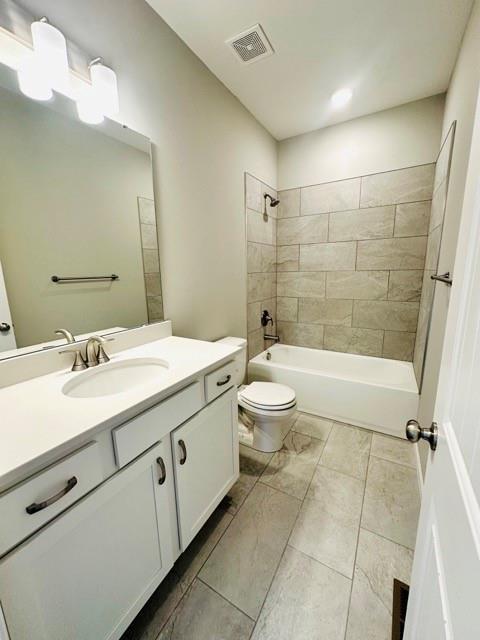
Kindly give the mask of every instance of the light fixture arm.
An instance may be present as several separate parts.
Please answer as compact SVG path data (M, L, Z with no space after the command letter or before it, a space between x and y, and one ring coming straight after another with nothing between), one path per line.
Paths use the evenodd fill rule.
M89 70L92 66L93 66L97 64L103 64L103 58L101 57L95 57L88 65Z

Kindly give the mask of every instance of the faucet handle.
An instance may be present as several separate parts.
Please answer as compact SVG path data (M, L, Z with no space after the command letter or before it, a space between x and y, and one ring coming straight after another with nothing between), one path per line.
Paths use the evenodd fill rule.
M273 319L268 310L264 309L262 313L261 319L261 323L263 327L267 327L269 323L271 323L273 327Z
M87 365L82 355L80 347L72 347L74 348L65 349L58 352L59 354L74 353L75 357L73 365L71 371L80 371L86 369Z
M89 339L93 339L97 342L98 346L97 355L96 353L97 364L103 364L107 363L111 360L104 349L103 345L107 342L111 342L115 340L114 338L110 337L97 336L93 336Z
M109 356L106 353L103 347L103 343L108 341L109 342L115 340L112 338L108 338L110 339L105 339L101 342L99 342L98 347L97 360L99 364L103 364L109 362L110 360Z

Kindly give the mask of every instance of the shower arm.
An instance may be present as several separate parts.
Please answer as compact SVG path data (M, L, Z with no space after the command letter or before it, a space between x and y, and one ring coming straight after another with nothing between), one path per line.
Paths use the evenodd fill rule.
M277 206L280 202L279 198L275 198L268 193L265 192L263 196L264 198L264 209L263 216L265 221L268 221L267 206L267 198L271 199L270 200L270 207L273 208Z

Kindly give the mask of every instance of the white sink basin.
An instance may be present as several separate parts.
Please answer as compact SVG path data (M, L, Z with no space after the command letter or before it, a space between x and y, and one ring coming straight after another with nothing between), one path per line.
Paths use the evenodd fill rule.
M150 358L136 358L128 360L100 365L79 374L63 386L62 391L64 395L76 398L91 398L112 395L128 391L135 387L162 379L168 369L168 363L160 359Z

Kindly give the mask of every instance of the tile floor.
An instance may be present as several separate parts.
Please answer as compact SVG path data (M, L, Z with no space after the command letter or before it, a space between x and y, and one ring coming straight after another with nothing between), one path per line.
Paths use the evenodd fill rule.
M300 413L280 452L273 455L262 453L240 446L240 478L230 493L230 500L219 507L123 636L122 640L388 640L391 636L391 606L393 577L409 582L420 500L413 448L409 443L354 427Z

